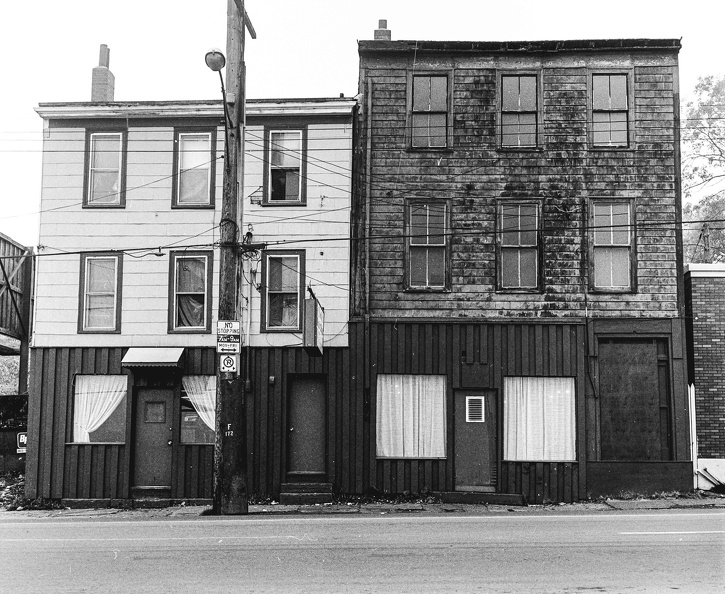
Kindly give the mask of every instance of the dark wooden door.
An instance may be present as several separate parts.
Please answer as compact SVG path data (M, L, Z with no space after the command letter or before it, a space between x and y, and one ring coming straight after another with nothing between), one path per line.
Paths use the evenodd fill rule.
M134 487L159 487L170 488L171 482L172 452L171 442L172 438L173 398L173 391L169 389L147 388L138 390L136 401L134 428Z
M455 395L455 480L456 491L473 491L492 492L496 490L497 451L496 428L496 399L494 390L474 391L458 391Z
M321 377L295 377L290 382L288 402L288 480L323 480L326 476L326 443L327 439L326 424L326 396L325 379Z

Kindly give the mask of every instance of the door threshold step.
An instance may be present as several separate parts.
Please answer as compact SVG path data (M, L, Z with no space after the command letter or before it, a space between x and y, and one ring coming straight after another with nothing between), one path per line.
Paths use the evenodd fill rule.
M332 503L332 492L322 493L281 492L279 502L282 505L308 505Z
M317 493L332 492L332 483L320 482L289 482L281 484L281 492L286 493Z
M520 494L496 493L472 491L468 492L462 491L454 492L434 492L432 495L439 498L445 503L464 503L519 506L527 506L526 498Z

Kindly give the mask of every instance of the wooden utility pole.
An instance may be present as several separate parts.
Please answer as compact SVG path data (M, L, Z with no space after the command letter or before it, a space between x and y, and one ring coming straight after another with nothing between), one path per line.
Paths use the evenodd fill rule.
M235 321L240 319L238 271L240 264L241 223L240 194L239 187L243 184L245 103L245 66L244 61L245 25L255 36L246 16L243 0L228 0L227 12L226 81L225 109L229 109L227 128L220 227L220 259L218 321ZM221 372L221 355L217 355L217 426L215 448L214 512L228 515L248 514L244 391L238 363L236 373Z

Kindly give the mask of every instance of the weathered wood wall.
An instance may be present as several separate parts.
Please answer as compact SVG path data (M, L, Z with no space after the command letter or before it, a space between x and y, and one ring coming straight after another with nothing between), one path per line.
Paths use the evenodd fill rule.
M631 52L579 55L516 52L516 56L454 53L443 50L416 53L412 50L386 54L361 51L360 91L363 95L356 152L357 173L361 186L355 211L364 209L368 192L369 213L361 212L354 233L364 235L363 221L369 216L370 257L366 265L364 249L356 252L354 276L361 278L369 272L369 309L364 311L364 284L355 288L355 311L375 316L473 318L483 315L501 317L576 317L587 311L598 317L675 317L682 314L681 239L679 233L678 89L676 56L670 51L641 53ZM636 218L636 293L585 295L589 271L586 250L586 223L590 197L624 197L634 199ZM523 294L496 291L496 200L511 198L537 199L542 203L543 291ZM411 198L447 199L451 202L450 291L426 292L405 290L404 202ZM451 72L453 145L443 150L409 148L406 129L411 63L417 72ZM541 86L540 137L538 149L500 148L499 97L497 78L501 72L536 72ZM597 68L629 73L632 138L628 148L591 147L589 142L590 80Z

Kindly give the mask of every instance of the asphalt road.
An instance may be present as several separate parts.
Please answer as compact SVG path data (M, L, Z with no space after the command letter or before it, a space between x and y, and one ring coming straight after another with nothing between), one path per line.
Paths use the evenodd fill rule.
M347 516L294 516L223 518L206 517L164 520L74 519L0 521L0 590L11 592L598 592L725 592L725 512L717 510L670 511L641 513L553 514L458 516L373 515Z

